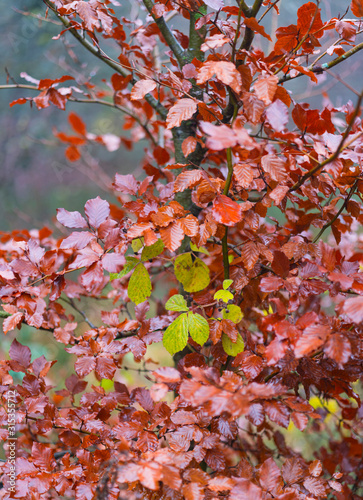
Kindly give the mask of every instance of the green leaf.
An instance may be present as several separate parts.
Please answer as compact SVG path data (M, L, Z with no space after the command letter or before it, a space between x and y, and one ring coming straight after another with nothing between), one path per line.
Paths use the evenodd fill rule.
M233 281L234 280L228 279L227 279L223 281L223 289L226 290L232 285Z
M178 281L182 283L185 291L191 293L200 291L207 287L210 283L209 268L201 259L197 258L193 262L191 253L180 254L175 260L174 269L175 275Z
M143 261L147 261L159 255L164 249L164 244L162 240L158 239L155 243L149 246L145 246L142 251L141 256L141 260Z
M194 341L200 345L202 345L207 341L209 337L209 325L207 321L204 317L197 313L188 312L188 328L190 335Z
M240 353L244 351L244 342L240 334L238 334L237 340L234 344L228 336L224 333L222 335L222 344L225 352L230 356L236 356Z
M143 302L151 295L152 287L150 277L147 270L143 264L139 263L135 269L130 279L128 286L128 296L135 304L139 304Z
M134 239L131 243L131 246L134 252L137 253L143 246L144 242L144 238L142 237L143 238L138 238Z
M209 251L204 247L198 247L193 243L191 241L190 246L190 247L193 252L197 252L207 254L205 255L210 255Z
M187 311L189 310L186 302L183 296L179 294L173 295L175 296L170 297L165 306L166 310L175 311Z
M236 305L232 304L228 306L228 312L229 310L228 314L224 308L223 313L223 318L231 320L233 323L237 324L242 320L243 316L243 314L240 307Z
M221 300L226 303L228 303L229 300L233 300L234 296L233 295L230 291L221 289L222 290L218 290L214 295L214 299L217 300Z
M133 270L135 266L139 263L139 259L135 257L131 256L126 256L126 263L123 269L120 273L110 273L110 280L117 279L119 279L123 277Z
M168 327L165 331L163 337L163 344L167 351L172 355L184 349L187 344L188 340L188 317L187 313L183 313L174 320Z

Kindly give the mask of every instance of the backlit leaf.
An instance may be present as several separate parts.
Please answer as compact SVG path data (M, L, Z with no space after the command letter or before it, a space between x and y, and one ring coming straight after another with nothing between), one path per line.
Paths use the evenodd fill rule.
M158 239L155 243L149 246L145 246L142 251L141 256L141 260L143 261L147 261L157 256L164 251L164 244L162 240Z
M152 287L150 277L148 271L142 263L139 263L136 267L130 279L128 286L128 296L135 304L139 304L143 302L151 295Z
M199 345L203 345L208 339L209 335L209 326L207 321L204 317L197 313L188 312L188 327L189 333L193 340L199 344Z
M227 355L235 357L240 353L244 351L244 342L240 334L238 334L236 342L232 342L228 336L224 333L222 335L222 342L223 348Z
M119 279L123 277L133 270L138 263L140 262L138 258L131 256L126 256L126 263L124 267L121 272L117 273L110 273L110 280Z
M169 298L165 305L165 309L167 310L174 311L188 311L189 309L185 300L183 296L179 294L176 294Z
M243 316L243 314L240 307L234 304L230 304L227 309L224 309L222 314L224 319L228 319L234 323L237 324L242 320Z
M185 291L191 293L200 291L207 287L210 281L209 268L201 259L197 258L193 261L191 253L180 254L175 260L174 272L177 279L183 286Z
M228 196L222 195L218 195L215 199L213 203L212 211L216 221L227 226L233 226L241 220L242 208L239 204L232 200Z
M208 61L203 64L199 70L198 75L197 83L202 84L208 81L215 75L217 79L226 85L230 86L238 94L241 90L242 84L242 80L241 76L236 67L232 62L222 61Z
M188 313L183 313L174 320L168 327L165 331L163 335L163 344L167 351L172 355L184 349L187 344L188 340Z

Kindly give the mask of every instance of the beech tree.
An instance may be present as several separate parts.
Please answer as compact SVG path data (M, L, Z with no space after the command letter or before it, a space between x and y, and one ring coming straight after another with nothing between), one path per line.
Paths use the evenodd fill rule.
M251 7L243 0L228 3L221 0L139 0L136 18L121 17L117 0L44 0L44 17L56 18L65 26L56 39L73 37L80 59L85 49L108 68L108 81L85 78L81 84L72 76L32 75L25 84L9 81L0 88L23 88L26 95L10 104L65 108L69 102L105 105L124 115L125 137L92 134L92 126L72 111L68 115L70 131L55 131L69 161L78 161L90 141L108 147L110 140L121 139L121 149L145 140L144 178L117 174L110 189L117 199L115 204L99 197L86 201L83 214L59 208L56 218L70 232L58 239L48 227L0 235L0 288L4 334L28 325L55 339L66 353L76 355L73 373L64 382L57 378L57 360L32 356L31 349L14 338L7 360L0 361L2 441L8 440L8 394L16 394L17 421L16 486L11 486L9 461L2 461L0 498L53 499L247 499L358 499L363 497L363 459L361 387L357 382L363 374L363 250L359 226L363 221L363 132L361 116L362 88L348 87L353 99L338 108L325 96L321 109L313 109L289 91L289 82L300 77L316 84L318 77L338 65L343 69L363 47L357 40L362 31L363 1L342 2L342 12L323 20L319 1L298 4L290 25L266 33L268 16L279 14L280 0L255 0ZM328 431L329 443L308 457L287 443L285 430L292 423L307 438L315 440ZM140 386L123 383L130 352L139 366ZM167 364L150 358L146 347L161 342L169 354ZM104 309L95 323L87 315L97 301ZM331 401L336 405L329 424L326 419ZM108 55L112 43L118 59ZM321 402L312 407L312 396Z

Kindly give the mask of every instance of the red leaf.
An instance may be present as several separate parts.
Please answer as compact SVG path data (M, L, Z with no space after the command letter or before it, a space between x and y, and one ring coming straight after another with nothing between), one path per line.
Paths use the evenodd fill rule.
M78 358L75 364L75 370L78 376L82 378L90 373L95 368L96 364L96 359L92 356L84 356L79 358Z
M108 202L102 199L98 196L97 198L88 200L85 205L85 212L91 226L97 228L109 217L110 213L110 206Z
M274 257L272 262L271 267L275 274L276 274L282 277L282 278L286 278L289 274L290 266L290 262L286 255L282 252L277 250L274 253Z
M72 145L71 144L65 151L65 155L67 159L71 162L73 162L78 161L81 157L80 151L79 150L76 146Z
M214 217L217 222L223 224L227 226L233 226L238 223L241 219L242 210L240 205L231 199L227 196L223 195L218 195L215 199L213 203L212 212Z
M48 472L52 472L56 466L56 462L53 457L53 453L51 449L45 445L41 443L33 442L32 449L31 453L32 461L41 471Z
M265 460L259 470L260 482L261 485L264 490L271 492L276 488L283 485L280 470L272 458L268 458L270 459Z
M60 78L54 80L48 79L44 79L39 81L38 88L40 90L48 89L48 88L57 83L61 83L68 80L74 80L74 77L67 75L65 75Z
M70 212L60 207L57 211L57 220L63 225L69 228L87 228L88 224L84 218L78 211Z
M181 380L181 376L179 371L174 368L170 367L162 367L152 372L152 374L156 380L161 381L159 382L175 383L179 382Z
M10 347L9 354L11 359L18 362L21 365L25 368L26 368L30 365L31 359L31 353L30 348L21 344L15 339L14 339Z
M49 101L57 107L62 110L65 110L66 107L67 97L54 88L50 88L47 92Z
M86 126L82 119L75 113L71 112L68 117L69 122L74 131L78 133L83 136L87 135L87 131Z
M290 413L288 409L285 405L278 401L268 401L264 403L264 406L266 413L271 420L281 426L287 428L289 424L290 417Z
M254 17L249 17L251 18L245 18L243 22L245 26L249 27L251 29L256 32L260 34L269 40L272 41L270 36L266 33L264 27L260 25Z
M361 0L352 0L350 7L354 16L359 17L357 18L363 17L363 1Z
M9 107L13 107L13 106L18 104L20 105L24 104L29 100L25 98L20 98L18 99L17 99L13 101L9 104Z
M172 128L180 126L183 121L191 118L197 111L197 101L189 98L184 98L179 100L170 108L166 119L167 129L172 129Z

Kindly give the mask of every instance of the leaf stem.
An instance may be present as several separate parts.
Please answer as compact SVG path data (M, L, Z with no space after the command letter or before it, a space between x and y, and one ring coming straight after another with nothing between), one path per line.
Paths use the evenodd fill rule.
M224 279L229 279L229 271L228 248L228 228L226 225L225 229L225 233L222 239L223 266L224 270ZM228 173L223 193L224 195L228 196L229 189L231 184L233 174L232 153L231 147L226 150L227 158Z

